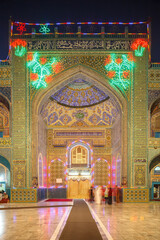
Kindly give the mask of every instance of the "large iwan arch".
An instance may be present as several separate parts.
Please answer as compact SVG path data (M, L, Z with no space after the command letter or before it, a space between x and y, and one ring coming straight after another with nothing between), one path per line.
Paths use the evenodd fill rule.
M121 147L122 165L122 177L127 178L128 152L128 146L127 141L128 143L127 124L127 118L128 112L127 101L121 92L112 88L106 78L105 78L100 74L96 71L87 67L81 65L77 65L53 77L52 81L48 85L48 87L39 91L35 96L31 105L32 109L31 121L32 137L32 176L36 176L37 174L36 168L37 164L36 160L39 153L38 150L38 146L39 142L38 141L39 130L37 122L40 122L39 118L42 107L44 103L48 101L51 95L55 93L68 84L78 78L81 78L88 82L92 84L107 94L115 103L120 112L120 125L121 129L126 129L123 131L121 131L120 141L123 143ZM128 182L130 181L128 178ZM98 156L101 157L103 156Z

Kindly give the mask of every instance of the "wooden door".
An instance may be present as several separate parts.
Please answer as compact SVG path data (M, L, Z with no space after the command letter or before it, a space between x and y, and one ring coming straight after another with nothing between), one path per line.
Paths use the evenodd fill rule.
M89 199L89 192L90 182L87 178L86 180L80 180L79 183L79 198L88 199Z
M68 198L75 199L77 198L78 194L78 182L79 181L75 180L70 179L68 182Z

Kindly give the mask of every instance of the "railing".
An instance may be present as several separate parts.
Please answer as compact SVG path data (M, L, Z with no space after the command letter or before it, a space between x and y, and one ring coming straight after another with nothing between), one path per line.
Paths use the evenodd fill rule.
M4 61L6 60L2 61L4 60L0 60L0 66L5 66L10 65L10 62L8 60Z
M151 68L156 68L160 69L160 63L151 63Z
M29 35L14 35L13 38L24 39L32 39L30 38L39 39L45 39L62 38L66 38L64 39L71 38L84 38L82 39L95 38L93 39L97 38L112 39L114 38L119 39L125 39L142 38L147 38L147 34L130 34L126 34L126 35L122 33L111 34L107 33L103 34L86 34L73 33L75 34L69 33L60 33L62 34L56 33L52 33L54 34L46 35L33 34Z
M26 38L30 38L31 36L41 38L40 35L42 38L65 37L78 37L82 38L87 37L94 37L117 38L135 38L140 37L144 38L149 36L149 24L150 20L145 22L90 22L74 22L52 23L33 23L15 22L11 22L11 37Z

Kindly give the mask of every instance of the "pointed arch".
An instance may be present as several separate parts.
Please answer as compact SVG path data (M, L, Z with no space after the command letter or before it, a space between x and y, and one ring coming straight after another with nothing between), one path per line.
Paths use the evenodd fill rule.
M66 165L69 167L71 167L71 152L73 148L77 146L81 146L85 148L86 150L87 148L88 154L88 158L87 167L91 167L91 166L93 159L93 155L92 157L93 151L89 143L82 140L77 140L73 142L68 145L66 151Z
M8 160L4 157L0 155L0 163L10 170L10 164Z
M150 162L149 167L149 172L151 172L151 171L156 165L160 163L160 155L155 156Z

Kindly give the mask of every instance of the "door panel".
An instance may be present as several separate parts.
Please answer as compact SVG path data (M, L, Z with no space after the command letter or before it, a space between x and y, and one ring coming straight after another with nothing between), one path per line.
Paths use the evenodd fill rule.
M90 181L87 179L83 181L83 180L78 181L78 180L73 181L71 178L68 182L68 198L75 199L83 198L85 199L89 199L89 195Z
M83 180L79 181L79 198L83 198L88 199L89 197L89 189L90 183L89 185L89 180L81 181Z
M78 181L77 180L73 181L72 179L68 181L68 198L74 198L72 199L77 198L78 194Z

